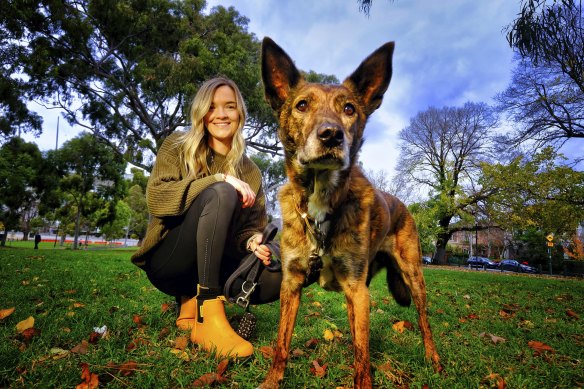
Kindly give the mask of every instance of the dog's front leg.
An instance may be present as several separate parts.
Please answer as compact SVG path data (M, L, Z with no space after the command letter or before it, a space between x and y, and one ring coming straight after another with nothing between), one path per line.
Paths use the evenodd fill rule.
M304 280L304 276L298 275L294 276L292 275L283 279L280 296L280 318L277 341L274 354L272 365L264 381L259 388L262 389L274 389L279 387L279 383L283 380L284 372L288 358L291 341L297 315L300 302L301 292Z
M354 380L354 388L372 388L372 382L370 368L369 343L369 312L370 302L369 291L364 281L357 281L344 287L347 305L348 318L350 325L353 340L354 356L354 367L355 371Z

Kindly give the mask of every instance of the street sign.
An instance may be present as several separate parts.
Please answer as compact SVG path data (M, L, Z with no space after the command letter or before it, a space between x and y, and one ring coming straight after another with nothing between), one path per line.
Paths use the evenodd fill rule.
M548 234L550 235L547 235L546 239L550 242L552 242L554 239L554 235L552 234Z
M552 242L547 242L547 246L549 247L553 247L554 245L554 243Z

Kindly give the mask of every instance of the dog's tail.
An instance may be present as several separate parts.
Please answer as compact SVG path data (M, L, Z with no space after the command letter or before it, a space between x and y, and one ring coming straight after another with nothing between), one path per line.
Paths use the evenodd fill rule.
M391 293L398 304L405 307L410 306L411 302L411 297L409 289L405 283L402 275L398 268L397 264L395 259L388 256L385 258L386 268L386 279L388 284L388 288Z

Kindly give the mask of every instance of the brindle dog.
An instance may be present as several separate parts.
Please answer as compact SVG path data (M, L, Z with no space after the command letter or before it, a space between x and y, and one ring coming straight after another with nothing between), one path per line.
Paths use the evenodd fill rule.
M419 325L426 353L437 371L441 370L440 360L431 333L427 312L425 283L422 272L421 251L415 222L403 203L395 197L375 189L365 176L357 161L367 119L380 105L391 78L394 42L386 43L374 52L340 85L326 85L306 82L290 58L274 41L265 37L262 48L262 73L266 99L277 114L280 122L279 137L285 150L285 163L288 180L279 193L283 222L281 249L283 275L279 329L273 364L260 388L277 388L283 378L303 286L317 281L325 290L344 291L354 350L355 388L372 388L369 349L369 322L370 300L368 284L378 271L385 267L389 289L400 306L408 306L412 298L419 314Z

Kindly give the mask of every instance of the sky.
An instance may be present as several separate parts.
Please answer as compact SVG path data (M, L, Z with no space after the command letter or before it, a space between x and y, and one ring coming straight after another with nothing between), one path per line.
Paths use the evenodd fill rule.
M408 126L411 118L430 107L461 106L467 101L493 103L493 97L509 85L513 64L513 53L505 38L505 27L515 19L519 9L519 0L491 0L487 1L459 0L430 1L424 0L374 0L368 17L360 11L358 0L207 0L208 8L218 5L233 7L249 19L248 30L260 40L267 35L285 50L302 70L335 75L341 82L371 53L386 42L395 41L392 81L381 106L370 118L365 133L365 142L359 157L366 170L383 171L392 176L397 162L399 131ZM41 149L55 148L56 115L43 113L45 119L43 136L36 140ZM59 145L78 134L61 119L59 127ZM572 153L584 153L584 142L575 139L564 152L568 157Z

